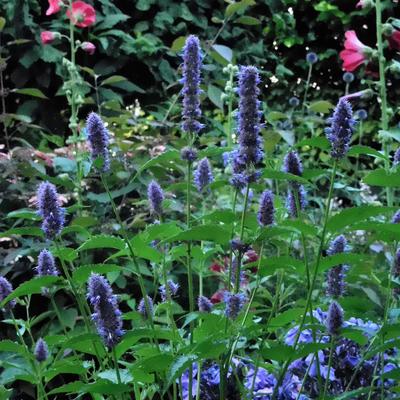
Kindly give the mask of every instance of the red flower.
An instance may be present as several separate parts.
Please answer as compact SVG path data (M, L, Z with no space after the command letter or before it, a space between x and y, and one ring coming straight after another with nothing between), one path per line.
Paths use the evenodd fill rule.
M67 17L71 20L73 24L81 28L87 27L93 25L96 20L96 14L94 8L90 5L82 1L76 1L72 3L72 8L67 10Z
M353 71L359 66L364 63L367 59L366 55L371 51L370 47L363 44L357 37L355 31L346 31L345 35L346 39L344 45L345 49L340 52L340 57L343 62L343 69L349 72Z
M46 44L50 44L55 40L56 36L57 36L55 32L47 31L42 31L41 34L40 33L42 43L46 45Z
M226 269L223 266L215 262L216 263L214 263L208 268L212 271L217 273L221 273Z
M62 0L48 0L49 4L49 8L47 9L46 14L48 16L56 13L60 11L61 7L62 3L63 4Z
M89 55L93 55L95 53L96 47L93 43L89 42L83 42L81 45L82 50L89 54Z
M390 49L399 50L400 50L400 31L396 30L395 29L390 37L388 37L389 47Z
M220 289L212 295L210 299L213 304L215 304L220 303L223 299L225 290L224 289Z

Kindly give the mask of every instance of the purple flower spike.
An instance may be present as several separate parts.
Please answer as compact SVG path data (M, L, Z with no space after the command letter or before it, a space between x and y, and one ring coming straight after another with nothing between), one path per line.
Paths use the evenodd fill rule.
M345 282L344 282L346 266L341 264L331 268L327 274L327 294L333 298L337 298L343 296L345 288ZM347 242L346 238L342 234L333 240L330 245L326 253L330 256L341 253L346 252L347 246Z
M399 282L400 278L400 249L398 249L395 256L394 263L392 271L393 278L397 279ZM400 286L398 286L393 289L393 294L394 294L396 298L400 298Z
M183 131L189 133L197 133L205 126L199 122L201 116L200 101L200 80L202 61L202 57L199 40L195 35L190 35L187 39L183 51L183 77L181 81L183 85L182 93L183 97L183 102L182 117L183 121L182 126Z
M4 277L0 277L0 302L2 302L6 297L12 293L13 289L13 288L10 282ZM16 303L15 299L7 303L4 308L6 310L10 310L15 307Z
M395 152L394 156L393 161L394 166L396 166L400 164L400 146Z
M271 190L267 190L262 193L260 200L259 206L259 210L257 215L258 221L261 226L269 226L274 224L274 217L275 213L274 202L274 196Z
M42 182L39 187L37 193L37 200L38 214L43 218L42 229L47 239L52 240L61 233L65 220L65 209L61 207L59 203L58 194L54 185L48 182Z
M194 182L199 192L202 192L207 185L208 185L214 180L211 167L209 160L206 157L199 161L199 162L195 171L194 172Z
M290 173L290 174L298 176L302 176L303 172L303 168L302 163L298 154L296 151L289 151L286 155L284 159L283 167L283 171L286 173Z
M53 276L57 276L59 273L55 265L55 261L53 256L51 252L45 249L40 252L40 253L38 257L38 264L36 268L36 272L38 276L46 276L50 275Z
M49 352L47 344L42 338L39 338L39 339L36 344L34 352L35 357L38 362L44 362L49 356Z
M169 280L167 281L168 289L169 293L171 297L172 297L176 296L179 289L179 284L172 281L173 280ZM168 298L167 292L165 286L166 285L163 285L159 287L159 291L162 299L162 302L166 302Z
M298 204L300 208L300 211L303 211L307 205L306 192L303 186L301 185L300 185L296 188L295 186L293 189L289 189L286 201L286 207L291 218L297 218L299 215ZM296 195L297 193L297 197L298 203L296 200Z
M396 224L400 223L400 210L398 210L394 215L392 219L392 223Z
M193 163L197 158L197 151L194 149L190 147L184 147L181 151L180 153L181 159L190 163Z
M87 118L86 125L87 136L90 147L92 160L96 160L99 156L103 158L103 164L101 168L101 172L105 172L109 170L110 166L110 163L108 147L109 143L109 133L103 122L101 118L97 113L91 112Z
M350 142L354 129L355 121L353 118L353 113L351 105L345 98L341 98L338 103L334 111L333 115L328 121L331 125L330 127L325 129L326 135L331 144L331 156L337 160L342 159L348 151Z
M238 91L239 95L238 122L239 160L248 168L257 164L263 160L263 152L262 139L260 135L261 126L260 121L261 117L259 96L260 92L259 86L260 80L257 68L252 66L241 67L239 74L239 87Z
M241 311L247 299L245 295L246 294L240 293L234 294L226 291L224 294L224 301L226 306L225 310L225 314L228 318L233 320L237 318L237 317Z
M213 303L205 296L199 296L198 299L198 307L199 311L204 312L211 312L213 307Z
M148 318L148 315L146 307L146 303L144 299L145 298L142 298L138 306L138 312L144 316L146 318ZM147 296L148 305L149 307L149 311L151 315L152 316L154 312L154 307L152 298L149 296Z
M96 325L98 333L102 338L106 345L111 348L117 344L124 333L122 329L122 324L121 313L118 307L118 302L116 297L113 293L112 289L108 281L103 277L97 274L92 273L88 282L88 299L94 310L92 317Z
M337 302L333 301L330 305L328 311L325 323L327 328L328 333L332 336L337 336L339 333L344 321L343 318L343 311L339 304Z
M160 186L157 182L153 180L149 185L148 188L148 197L151 213L161 215L162 213L162 203L164 199L164 194Z

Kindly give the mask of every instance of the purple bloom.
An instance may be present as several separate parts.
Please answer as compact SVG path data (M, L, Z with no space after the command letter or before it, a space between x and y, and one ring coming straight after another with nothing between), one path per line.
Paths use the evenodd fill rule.
M237 238L236 239L232 239L230 242L232 250L241 253L243 253L247 251L249 247L249 245L244 243L244 242Z
M197 158L197 151L193 148L189 147L185 147L180 151L181 159L190 163L193 163Z
M59 273L55 265L55 261L53 256L51 252L45 249L40 252L40 253L38 257L38 264L36 268L36 272L38 276L57 276Z
M396 224L400 223L400 210L398 210L394 215L392 219L392 223Z
M199 192L202 192L204 188L208 185L214 180L211 167L209 160L206 157L199 161L199 162L195 171L194 172L194 182Z
M169 294L171 297L176 296L179 289L179 284L172 281L173 280L168 280L167 282L168 290ZM163 285L159 287L159 291L162 299L162 302L166 302L168 298L168 295L166 290L165 285Z
M272 394L277 383L276 377L263 368L258 368L256 376L254 376L256 371L255 367L251 364L248 368L247 375L245 376L244 383L245 388L249 391L249 390L253 389L253 391L250 395L249 399L253 399L269 400ZM254 385L252 384L254 380Z
M331 268L327 274L327 294L333 298L337 298L343 296L345 287L345 283L344 281L345 275L345 271L346 267L341 264ZM330 245L327 251L327 255L331 256L342 253L346 251L347 243L346 239L342 234L333 240Z
M139 303L138 308L138 312L143 316L148 319L148 315L146 305L144 298L142 298ZM147 299L149 311L150 315L153 316L154 311L154 307L152 298L149 296L147 296Z
M162 213L162 203L164 199L164 194L159 184L154 180L152 181L151 181L148 187L148 191L147 191L150 208L152 214L156 214L161 215Z
M330 305L328 311L325 324L326 324L327 329L328 333L332 336L337 336L339 333L343 325L343 311L339 304L337 302L333 301Z
M199 311L204 312L211 312L213 307L213 303L205 296L199 296L198 299L198 307Z
M289 104L291 107L295 107L299 106L300 102L299 98L295 97L291 97L289 100Z
M353 73L349 72L345 72L342 77L343 81L346 83L350 83L354 81L354 77L355 78Z
M356 111L355 114L356 115L358 119L362 121L367 119L368 117L368 112L364 109L360 109Z
M96 160L98 157L102 157L103 161L103 164L101 168L101 172L105 172L109 170L110 166L110 162L108 149L109 141L109 133L103 122L101 118L98 114L92 112L87 116L86 126L87 136L90 147L92 160Z
M395 256L394 263L392 270L393 279L394 277L399 283L400 281L400 249L398 249ZM399 298L400 296L400 285L399 285L393 289L393 293L396 298Z
M354 129L355 121L353 118L353 114L351 104L345 98L341 98L338 103L335 109L332 117L327 120L331 125L330 127L325 129L326 135L331 144L331 155L334 159L338 160L344 157L348 151L350 142Z
M51 240L60 234L65 222L65 210L59 204L58 194L54 185L48 182L42 182L37 191L37 198L38 214L43 218L42 229L45 234L46 238Z
M259 224L262 226L269 226L274 224L274 216L275 212L274 203L274 196L271 190L267 190L262 193L260 200L259 208L257 216Z
M203 124L198 121L201 116L200 101L200 80L202 57L199 40L196 36L190 35L187 39L183 51L183 64L182 68L183 72L183 77L181 81L183 85L182 93L183 99L182 120L183 118L182 128L184 132L193 133L198 133L203 128Z
M117 344L124 333L122 329L122 324L121 313L118 307L117 297L113 293L112 289L108 281L100 275L92 273L88 282L88 298L94 310L92 317L96 325L99 334L107 346L111 348Z
M36 344L34 352L35 357L38 362L42 362L46 360L49 356L49 352L47 344L42 338L39 338Z
M261 117L259 96L260 90L258 86L260 82L259 74L257 68L252 66L241 67L239 74L239 86L238 90L239 96L238 119L238 136L239 148L238 150L240 162L248 169L262 161L263 157L263 152L262 139L260 135L260 121Z
M393 163L394 165L395 166L399 165L400 161L400 146L395 152L393 159Z
M296 151L289 151L286 155L284 159L283 166L283 170L285 173L289 173L293 175L300 176L302 176L303 172L303 168L302 163L298 154Z
M299 213L298 206L300 207L300 211L304 210L307 204L306 193L304 188L302 185L298 185L298 186L288 190L286 202L286 207L291 218L297 218Z
M226 306L225 311L225 315L229 318L233 320L237 318L237 317L241 311L247 299L244 293L238 293L234 294L227 291L224 294L224 301Z
M0 277L0 302L2 302L6 297L12 293L13 289L13 288L10 282L4 277ZM16 303L16 302L15 298L5 305L4 309L6 310L10 310L15 307Z
M307 52L306 59L307 63L312 64L316 63L318 60L318 55L314 52L309 52L308 54Z

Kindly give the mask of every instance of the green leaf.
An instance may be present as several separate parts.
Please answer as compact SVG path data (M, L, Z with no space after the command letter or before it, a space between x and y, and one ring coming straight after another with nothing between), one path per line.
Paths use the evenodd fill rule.
M228 63L232 62L233 57L233 53L231 49L229 47L222 45L214 44L212 47L213 50Z
M313 137L308 139L304 139L300 141L296 144L296 147L300 147L307 146L319 148L323 150L329 149L330 145L329 140L325 137L321 136L319 137Z
M19 286L9 295L0 303L0 308L2 308L10 301L16 298L28 295L41 293L41 289L44 287L50 287L54 285L62 282L62 278L55 276L44 276L40 277L35 277L30 280L23 283Z
M15 93L22 94L43 99L48 99L41 90L40 90L36 88L23 88L19 89L15 89L13 90Z
M278 171L264 168L262 173L262 177L267 179L286 180L296 181L305 184L310 184L310 182L303 178L299 176L283 172L284 171Z
M356 145L351 147L347 155L350 157L353 156L364 155L368 155L374 157L374 158L387 159L385 155L378 151L368 146L358 145Z
M10 340L2 340L4 341L0 341L0 352L11 352L15 353L24 354L26 353L24 346Z
M2 32L6 23L6 21L4 17L0 17L0 32Z
M364 205L360 206L351 208L347 208L335 215L330 218L327 224L327 230L331 232L339 231L347 226L351 225L357 222L364 221L369 218L383 214L396 211L396 208L392 207L376 206Z
M122 267L118 265L114 264L89 264L87 265L83 265L79 267L73 271L73 280L79 284L86 283L88 279L92 272L100 274L105 274L111 272L118 272L122 271Z
M7 237L12 235L25 236L31 236L42 237L44 236L43 232L40 228L36 227L19 227L15 228L12 228L7 231L0 233L0 237Z
M309 110L319 113L323 113L325 114L330 112L334 107L334 105L328 101L321 100L319 101L314 102L309 106Z
M107 78L101 82L100 86L108 85L112 85L113 84L122 82L127 80L128 79L123 76L119 75L114 75Z
M262 22L258 19L250 16L241 16L234 21L236 22L245 25L260 25L261 23Z
M188 354L190 355L183 355L178 357L172 364L167 373L167 385L170 386L177 378L181 376L184 371L194 362L197 361L198 358L199 357L193 354Z
M166 240L166 242L185 241L191 240L198 241L209 241L218 243L222 245L225 245L229 243L231 235L230 231L223 228L219 225L200 225L184 231Z
M239 13L245 10L248 6L254 5L257 3L253 0L244 0L237 2L233 2L228 5L225 11L225 16L229 18L230 17L235 13Z
M110 248L120 250L122 250L126 248L125 241L122 239L114 236L108 235L96 235L98 236L93 236L81 245L77 250L79 252L85 250L91 249L106 248Z
M363 182L367 184L372 186L389 187L400 187L400 171L390 172L392 171L387 171L382 168L378 168L380 169L376 169L363 178Z
M223 103L221 97L221 96L223 93L219 88L213 85L209 84L208 87L207 93L209 98L218 108L223 109Z
M7 218L26 219L36 221L40 221L41 219L37 212L33 211L29 209L22 209L14 211L8 213L6 217Z
M320 265L320 272L325 271L335 266L344 264L349 265L357 265L367 263L369 259L368 255L363 254L347 253L339 253L322 259Z
M177 38L173 41L173 42L171 46L171 50L176 53L181 51L184 46L186 39L186 37L185 36L181 36Z

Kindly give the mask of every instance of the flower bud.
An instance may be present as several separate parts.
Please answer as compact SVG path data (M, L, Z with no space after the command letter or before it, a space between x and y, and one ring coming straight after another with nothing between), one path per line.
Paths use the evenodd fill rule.
M93 55L94 54L96 50L96 46L93 43L85 41L81 45L82 50L89 54L89 55Z

